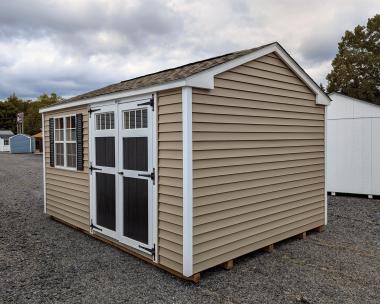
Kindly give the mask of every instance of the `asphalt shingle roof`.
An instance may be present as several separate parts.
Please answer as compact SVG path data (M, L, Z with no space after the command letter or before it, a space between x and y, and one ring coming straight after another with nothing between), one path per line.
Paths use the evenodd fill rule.
M181 66L169 69L127 80L85 93L63 101L63 102L68 102L81 100L107 94L123 91L142 88L154 85L158 85L177 80L183 79L208 69L245 55L269 45L268 44L258 47L244 50L230 53L215 57L191 63Z

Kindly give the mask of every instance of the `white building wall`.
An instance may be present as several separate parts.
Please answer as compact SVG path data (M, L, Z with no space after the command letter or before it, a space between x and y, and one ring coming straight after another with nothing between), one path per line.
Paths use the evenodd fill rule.
M380 195L380 106L375 105L338 94L334 93L330 95L333 101L327 108L327 191L334 192L374 195Z

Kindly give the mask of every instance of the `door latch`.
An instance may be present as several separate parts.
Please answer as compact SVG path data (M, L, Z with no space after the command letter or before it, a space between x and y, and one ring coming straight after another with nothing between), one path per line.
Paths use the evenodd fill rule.
M92 163L89 168L89 169L91 172L92 175L92 171L100 171L103 169L94 167L93 168Z
M144 246L139 245L138 247L148 252L152 255L154 261L155 257L155 245L154 243L152 248L148 248Z
M95 229L101 231L102 231L102 229L94 225L92 219L91 222L90 226L91 230Z
M145 174L143 173L137 175L143 177L147 177L151 178L152 182L153 180L153 184L155 184L155 169L152 169L154 170L150 173Z

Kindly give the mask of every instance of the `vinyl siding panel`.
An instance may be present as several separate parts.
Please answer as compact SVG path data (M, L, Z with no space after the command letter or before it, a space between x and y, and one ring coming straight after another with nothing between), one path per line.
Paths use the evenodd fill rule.
M158 197L158 245L159 263L176 271L182 274L182 251L183 253L182 241L183 221L182 217L183 211L182 192L182 179L183 175L182 170L182 94L181 90L162 91L158 95L158 111L157 115L158 127Z
M193 89L193 225L193 249L194 273L201 271L273 243L324 224L324 107L315 105L315 95L274 53L215 76L215 89L209 91ZM180 122L168 115L165 120L173 127ZM171 156L176 160L177 154L172 152ZM166 180L166 184L173 184L173 180Z
M48 214L79 228L89 231L90 219L89 183L88 162L88 116L87 107L81 107L63 111L47 113L44 118L45 138L44 146L46 178L46 190L47 214ZM67 170L50 166L49 126L49 118L65 115L74 115L79 113L83 113L83 135L84 157L84 171Z

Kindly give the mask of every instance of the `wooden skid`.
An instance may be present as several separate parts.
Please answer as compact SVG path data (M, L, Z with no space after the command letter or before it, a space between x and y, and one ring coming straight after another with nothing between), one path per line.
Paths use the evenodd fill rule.
M158 263L154 262L150 256L146 256L135 251L127 246L119 244L111 239L105 237L82 229L73 225L53 216L49 215L49 217L56 221L64 224L70 227L80 231L95 238L113 246L119 249L143 260L146 262L155 266L170 273L178 278L198 284L200 281L201 274L199 273L194 274L190 277L185 277L180 273ZM219 265L224 269L229 270L233 268L234 262L233 258ZM274 251L274 244L270 244L262 248L266 252L270 253ZM314 231L321 232L325 230L326 226L322 225L313 229ZM306 239L306 231L295 236L298 238L301 239Z
M233 268L234 263L233 259L228 261L227 261L221 264L219 265L226 270L229 270Z
M274 251L274 244L270 244L272 245L269 245L263 248L264 251L270 253Z

